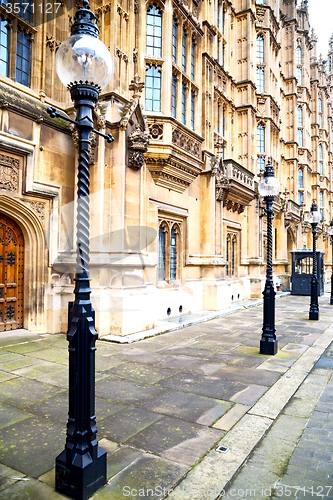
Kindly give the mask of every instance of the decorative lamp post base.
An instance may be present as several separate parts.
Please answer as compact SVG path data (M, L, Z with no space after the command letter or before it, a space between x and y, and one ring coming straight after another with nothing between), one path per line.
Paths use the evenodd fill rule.
M92 458L88 452L85 456L76 454L72 463L67 463L66 458L67 453L65 449L56 459L56 479L55 490L76 500L86 500L90 497L100 488L106 483L107 457L107 453L97 445L96 450L96 457Z
M262 336L260 342L260 349L259 353L266 355L276 355L278 348L278 342L275 333L275 299L276 291L275 293L273 282L271 278L266 279L265 287L263 293L263 327Z
M277 339L261 339L260 342L260 354L267 355L274 355L277 353L278 349L278 343Z
M317 310L310 310L309 315L309 320L319 320L319 311ZM332 302L331 303L332 305Z
M316 276L314 276L311 281L311 299L309 313L309 320L319 320L319 306L318 301L319 289L318 282Z

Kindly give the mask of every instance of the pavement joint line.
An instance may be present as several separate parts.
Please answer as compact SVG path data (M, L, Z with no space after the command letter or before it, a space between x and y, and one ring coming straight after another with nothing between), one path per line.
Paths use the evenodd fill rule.
M161 334L179 330L186 327L205 322L248 309L261 305L264 301L261 297L256 299L251 299L254 303L245 304L224 309L219 311L211 312L202 315L202 317L190 319L181 323L176 323L176 317L174 322L166 320L166 324L152 328L153 329L138 332L124 336L112 335L112 334L101 337L99 340L118 343L122 344L131 343L151 337L157 336ZM276 295L276 299L285 297L292 294L289 292L282 292Z
M316 362L333 341L333 325L329 325L320 336L295 362L281 377L259 400L222 438L217 444L184 478L167 497L173 500L201 500L208 491L214 491L216 495L209 500L218 500L221 494L271 427L276 421L284 408L310 373ZM215 447L221 445L229 447L228 454L220 454L215 451Z

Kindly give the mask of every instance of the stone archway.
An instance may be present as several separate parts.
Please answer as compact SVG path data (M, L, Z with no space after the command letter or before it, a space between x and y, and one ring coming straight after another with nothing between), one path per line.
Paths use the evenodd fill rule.
M23 303L22 314L22 326L16 326L16 328L22 327L31 331L38 333L46 332L46 325L44 319L44 312L46 276L48 257L46 246L44 230L38 217L28 206L28 205L17 199L4 194L0 194L0 213L13 221L21 230L24 241L24 257L23 290L22 299Z
M0 213L0 332L21 328L23 327L23 290L24 268L24 238L20 227L10 218Z

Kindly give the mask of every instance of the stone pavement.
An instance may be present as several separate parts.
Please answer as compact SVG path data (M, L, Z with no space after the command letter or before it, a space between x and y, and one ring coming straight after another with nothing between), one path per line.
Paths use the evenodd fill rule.
M324 430L329 440L329 427L319 429L314 442L308 422L311 411L325 413L329 416L313 420L314 424L330 425L328 406L314 408L324 389L323 397L332 390L332 382L326 386L331 374L330 369L319 366L333 340L332 308L329 304L329 295L320 296L320 321L308 321L309 297L285 296L276 301L276 323L279 351L275 357L258 354L262 325L262 306L254 307L203 323L127 345L98 341L96 357L96 410L99 444L108 451L108 484L93 496L94 500L128 498L217 499L222 491L234 499L232 488L242 489L244 484L253 485L258 498L264 497L257 488L270 488L268 499L282 491L273 488L299 477L316 482L308 476L328 464L329 447L325 450L321 434ZM68 353L65 335L33 335L25 330L1 334L0 346L0 497L9 500L66 498L54 491L54 459L64 448L68 400ZM302 465L298 449L306 449L306 456L320 461L315 467L307 463ZM216 451L219 445L225 453Z
M270 499L274 500L291 498L304 499L333 499L333 493L333 342L315 365L313 369L287 405L264 438L238 473L227 486L223 498L228 499L251 498Z

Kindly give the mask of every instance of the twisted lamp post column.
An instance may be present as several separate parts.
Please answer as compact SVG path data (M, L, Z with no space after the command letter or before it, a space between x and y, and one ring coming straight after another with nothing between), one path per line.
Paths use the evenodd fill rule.
M266 277L265 287L263 293L263 324L262 337L260 343L260 354L273 355L277 354L278 344L275 333L275 297L276 293L274 289L272 261L272 221L274 213L273 210L273 204L275 196L279 193L280 185L278 180L274 175L274 170L271 164L267 163L262 181L259 184L259 194L264 197L266 203L267 225L267 254Z
M313 200L308 217L308 221L312 225L313 245L313 271L311 281L311 298L309 314L309 320L318 320L319 318L318 290L317 265L316 241L317 237L317 226L321 219L321 214L316 204L315 200Z
M332 255L331 274L331 288L330 301L330 305L333 305L333 219L332 219L329 227L328 228L328 233L330 234L331 238Z
M79 500L85 500L106 483L106 452L98 446L95 410L95 343L98 337L95 328L95 313L92 307L90 296L89 243L89 160L90 136L93 129L93 110L98 98L100 90L109 83L112 72L112 63L111 56L107 48L98 38L99 31L96 25L96 18L90 8L88 0L83 0L82 7L77 10L71 30L71 36L60 45L56 57L56 70L61 81L70 91L77 114L76 121L62 115L53 108L47 109L51 117L61 117L75 124L78 131L78 147L79 151L77 189L77 242L75 284L75 300L69 315L69 326L67 337L69 344L69 407L65 450L56 458L56 491ZM93 131L112 142L112 136Z

